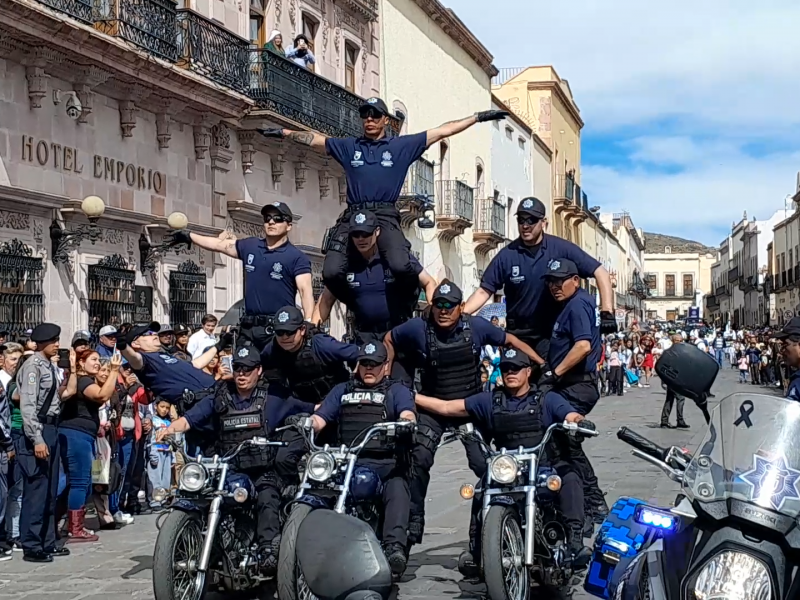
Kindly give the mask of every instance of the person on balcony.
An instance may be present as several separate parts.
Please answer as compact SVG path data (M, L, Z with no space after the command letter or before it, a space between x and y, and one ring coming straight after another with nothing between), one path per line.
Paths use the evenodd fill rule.
M288 50L286 54L286 58L290 59L296 64L304 68L308 69L310 65L314 65L316 61L314 55L309 47L309 40L302 34L296 37L293 43L293 47Z
M272 31L269 38L264 46L265 49L281 56L285 57L286 53L282 43L282 35L278 29Z
M500 120L509 115L507 111L489 110L458 120L449 122L430 130L410 135L387 136L390 113L384 101L376 96L366 100L358 109L363 125L363 137L334 138L310 131L295 131L279 128L262 129L261 133L267 137L287 138L299 144L323 150L341 165L346 177L348 206L329 231L323 250L326 254L323 270L323 280L330 290L347 284L349 234L351 214L362 210L370 210L376 214L381 230L378 247L382 261L396 278L410 279L418 275L410 258L410 245L404 235L396 205L410 166L433 144L459 133L480 122Z

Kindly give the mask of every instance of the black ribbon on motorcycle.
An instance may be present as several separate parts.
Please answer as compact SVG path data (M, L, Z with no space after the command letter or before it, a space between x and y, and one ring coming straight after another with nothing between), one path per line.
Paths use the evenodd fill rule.
M753 425L752 421L750 417L754 410L754 406L752 401L746 400L740 405L739 409L740 415L738 419L733 423L737 427L744 423L747 428L751 428Z

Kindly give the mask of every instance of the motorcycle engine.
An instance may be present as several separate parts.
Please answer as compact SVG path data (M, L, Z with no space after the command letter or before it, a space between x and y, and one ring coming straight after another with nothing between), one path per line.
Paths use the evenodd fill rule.
M544 539L545 543L552 547L558 546L561 543L566 539L566 532L563 526L558 521L551 521L543 526L542 533L542 538Z

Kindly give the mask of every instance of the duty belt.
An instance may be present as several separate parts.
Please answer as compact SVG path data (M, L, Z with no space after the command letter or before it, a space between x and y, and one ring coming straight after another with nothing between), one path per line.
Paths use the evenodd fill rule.
M530 336L543 338L547 336L539 334L538 325L531 322L523 322L521 319L507 318L507 323L506 330L530 332Z
M381 208L395 207L395 202L362 202L358 203L349 205L345 212L349 211L360 210L373 210Z
M566 374L559 379L556 386L557 388L580 383L586 383L595 382L597 378L596 373L585 373L581 374Z
M241 319L241 325L244 327L268 327L273 325L274 319L274 315L244 315Z

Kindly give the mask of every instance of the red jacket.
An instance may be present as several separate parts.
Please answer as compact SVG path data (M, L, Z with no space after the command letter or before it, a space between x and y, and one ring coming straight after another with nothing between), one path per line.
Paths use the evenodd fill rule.
M134 403L135 436L135 440L139 441L142 436L143 429L138 407L139 404L148 405L152 402L152 394L143 387L140 383L136 383L129 388L126 388L121 376L118 378L118 384L120 384L120 393L125 393L131 397ZM120 440L123 438L124 434L120 419L117 429L117 439Z

